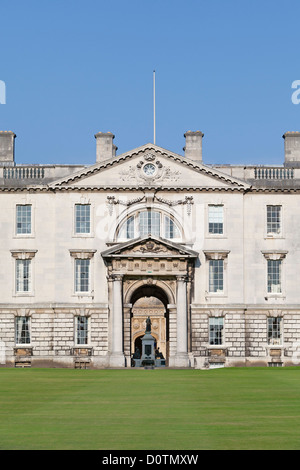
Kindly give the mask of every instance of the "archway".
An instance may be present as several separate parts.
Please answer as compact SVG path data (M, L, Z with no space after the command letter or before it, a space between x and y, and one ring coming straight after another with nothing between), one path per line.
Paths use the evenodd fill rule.
M141 339L145 333L145 325L147 317L150 317L152 325L152 329L151 333L155 340L155 348L167 361L169 354L169 323L168 300L166 293L162 288L156 285L142 285L133 291L131 298L131 355L138 350L141 352Z

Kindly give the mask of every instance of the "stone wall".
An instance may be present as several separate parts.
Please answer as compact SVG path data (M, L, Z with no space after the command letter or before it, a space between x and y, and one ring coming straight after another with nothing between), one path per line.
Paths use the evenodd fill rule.
M209 367L211 363L221 363L225 366L295 366L300 365L300 310L294 309L281 311L277 309L271 310L262 309L218 310L218 315L224 317L224 342L216 347L209 344L209 319L214 310L192 307L191 322L191 338L192 350L195 360L194 367L199 368ZM279 345L268 344L267 317L282 317L282 338Z
M0 315L0 336L5 352L5 362L0 363L0 367L11 366L53 367L75 367L77 363L84 363L85 368L97 368L107 365L106 359L108 348L108 311L104 308L83 309L61 308L46 308L44 309L27 309L1 310ZM30 344L15 344L15 316L30 316ZM89 316L89 340L87 345L76 345L75 340L75 316Z

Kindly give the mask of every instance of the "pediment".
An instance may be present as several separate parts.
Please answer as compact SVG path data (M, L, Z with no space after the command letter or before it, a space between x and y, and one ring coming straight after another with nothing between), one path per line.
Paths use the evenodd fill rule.
M239 180L212 168L173 153L151 144L147 144L132 151L104 161L95 165L86 168L78 172L50 184L50 186L57 188L66 187L114 189L159 188L197 188L244 189L250 186L243 181Z
M139 258L143 257L167 258L198 258L198 253L183 246L177 243L174 243L161 238L149 235L146 237L140 238L121 243L113 246L106 250L101 254L104 259L117 258Z

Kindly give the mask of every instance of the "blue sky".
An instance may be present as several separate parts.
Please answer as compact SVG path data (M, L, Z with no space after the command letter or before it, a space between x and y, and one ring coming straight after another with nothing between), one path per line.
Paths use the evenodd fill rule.
M6 104L0 104L0 130L13 130L16 134L16 163L32 163L91 164L95 162L95 132L114 132L119 154L153 141L153 70L156 69L156 144L183 155L184 132L188 130L200 130L204 133L203 150L203 163L270 164L282 164L284 156L283 132L300 130L300 106L292 103L292 81L300 79L300 63L298 51L300 42L300 2L295 0L278 1L274 0L184 0L109 0L38 0L2 0L0 7L0 79L6 83Z

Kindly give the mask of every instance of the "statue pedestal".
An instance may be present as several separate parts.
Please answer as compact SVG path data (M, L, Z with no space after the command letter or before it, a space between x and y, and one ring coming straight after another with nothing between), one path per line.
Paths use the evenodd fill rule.
M166 365L166 360L164 359L155 359L155 367L165 367Z
M155 347L154 349L155 342L155 338L148 332L147 332L142 339L142 355L141 360L142 366L146 367L149 366L154 366L155 364Z
M145 334L142 339L142 350L141 363L143 367L148 368L154 368L155 362L155 339L151 334L151 322L150 317L148 317L146 323L146 327Z
M157 357L155 351L155 338L151 334L151 321L149 316L146 322L146 326L145 335L141 338L142 344L142 353L141 358L137 349L132 357L132 361L131 363L133 367L143 367L146 369L153 369L156 367L165 367L166 363L165 359L161 353L159 353L159 347L157 353L158 351Z

